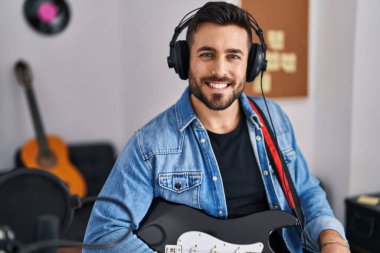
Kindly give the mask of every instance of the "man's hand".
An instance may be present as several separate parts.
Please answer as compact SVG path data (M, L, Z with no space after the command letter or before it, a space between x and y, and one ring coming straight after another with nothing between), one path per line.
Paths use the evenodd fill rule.
M324 230L320 233L319 238L319 244L321 248L321 253L350 253L346 240L342 238L338 232L334 230L330 229L326 230Z

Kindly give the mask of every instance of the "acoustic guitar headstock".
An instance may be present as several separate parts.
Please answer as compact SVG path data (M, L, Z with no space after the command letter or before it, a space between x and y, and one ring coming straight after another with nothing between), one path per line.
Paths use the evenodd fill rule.
M18 60L20 61L17 61L14 67L14 71L18 81L20 85L21 85L25 88L28 89L32 88L33 77L31 69L28 63L23 60Z

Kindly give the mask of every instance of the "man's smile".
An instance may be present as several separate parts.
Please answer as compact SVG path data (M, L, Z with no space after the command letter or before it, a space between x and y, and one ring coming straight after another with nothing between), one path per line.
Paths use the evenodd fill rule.
M206 85L212 88L217 89L224 89L229 86L230 86L231 83L223 82L204 82Z

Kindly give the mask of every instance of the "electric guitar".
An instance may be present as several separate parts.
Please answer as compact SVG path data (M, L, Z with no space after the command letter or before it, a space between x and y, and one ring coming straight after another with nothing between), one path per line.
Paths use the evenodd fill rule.
M221 219L215 218L195 209L182 205L175 204L160 200L155 200L148 214L142 222L139 229L135 232L137 236L150 246L154 250L163 253L218 253L222 252L227 253L273 253L269 243L269 237L272 231L279 228L298 225L298 220L292 215L286 212L277 210L272 210L260 212L238 218L226 219Z
M87 187L84 178L79 171L70 161L68 157L68 149L66 145L60 137L53 135L46 136L34 94L32 84L32 73L28 64L23 61L18 61L15 66L15 73L19 83L25 89L27 100L31 114L36 134L36 138L30 139L21 147L20 158L23 164L27 168L31 168L45 170L59 177L68 187L71 193L82 197L86 195Z

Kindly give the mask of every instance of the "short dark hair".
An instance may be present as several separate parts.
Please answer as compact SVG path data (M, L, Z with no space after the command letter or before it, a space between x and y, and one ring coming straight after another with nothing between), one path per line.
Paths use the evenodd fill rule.
M198 10L196 14L193 17L189 24L186 35L186 40L190 48L191 42L192 44L193 35L201 24L207 22L222 25L234 24L239 26L243 28L247 31L248 35L248 41L250 45L252 42L252 31L250 19L248 12L232 4L224 2L208 2Z

